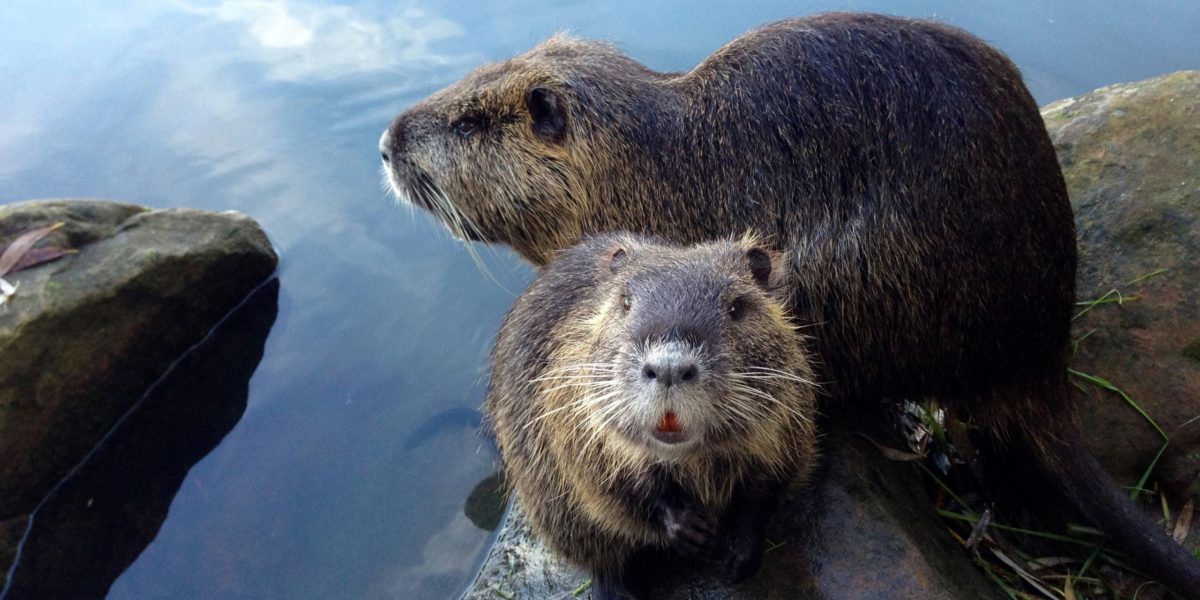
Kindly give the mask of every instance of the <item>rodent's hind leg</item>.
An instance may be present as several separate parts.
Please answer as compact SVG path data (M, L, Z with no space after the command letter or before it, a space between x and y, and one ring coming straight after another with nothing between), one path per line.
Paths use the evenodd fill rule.
M684 557L696 559L712 558L717 554L718 528L714 518L700 503L675 485L670 485L656 501L656 515L661 522L669 546Z
M767 522L777 506L783 490L782 483L770 483L763 485L741 485L736 489L725 518L724 528L728 549L724 562L726 576L734 583L742 582L756 574L762 563L764 551L764 539Z
M638 600L645 597L644 580L630 565L637 564L638 560L631 560L619 570L612 572L597 572L593 574L593 580L596 600Z
M597 600L624 600L636 597L625 587L623 582L614 577L596 574L594 580Z

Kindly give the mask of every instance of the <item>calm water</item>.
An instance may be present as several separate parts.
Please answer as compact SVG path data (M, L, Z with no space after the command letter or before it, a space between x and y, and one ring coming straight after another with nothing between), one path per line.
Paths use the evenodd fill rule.
M631 54L659 70L683 70L752 25L788 16L833 9L872 10L942 19L975 32L1012 55L1041 104L1107 84L1200 66L1200 3L1194 0L1150 2L802 2L644 3L491 1L486 3L320 2L304 0L91 2L0 1L0 203L36 197L97 196L162 207L185 206L246 212L263 224L282 255L277 315L240 418L219 444L184 475L156 537L112 585L108 598L438 598L454 596L470 578L490 537L462 514L467 494L491 469L495 457L475 433L468 411L481 403L489 344L504 310L531 273L505 250L481 250L492 278L481 273L464 249L425 216L394 205L379 187L377 139L392 115L481 63L518 53L559 29L617 41ZM74 484L85 495L113 480L100 468ZM93 552L104 553L107 538L98 535Z

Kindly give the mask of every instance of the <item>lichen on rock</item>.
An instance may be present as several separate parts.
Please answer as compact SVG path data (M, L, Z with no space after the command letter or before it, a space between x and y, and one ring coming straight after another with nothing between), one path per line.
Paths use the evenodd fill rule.
M1071 363L1074 369L1103 377L1127 393L1171 438L1158 470L1160 480L1188 485L1200 467L1200 362L1196 348L1200 347L1200 71L1185 71L1137 82L1115 85L1048 105L1042 111L1066 178L1076 219L1080 257L1076 294L1081 303L1107 296L1106 303L1092 307L1074 321L1073 338L1079 341ZM1164 440L1151 424L1118 396L1085 386L1089 393L1079 395L1082 428L1090 449L1121 484L1135 484Z

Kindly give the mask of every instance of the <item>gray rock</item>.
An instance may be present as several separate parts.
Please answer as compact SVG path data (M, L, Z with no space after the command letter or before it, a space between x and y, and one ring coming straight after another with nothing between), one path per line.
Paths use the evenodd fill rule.
M1165 430L1171 440L1156 477L1187 485L1200 469L1200 161L1200 71L1189 71L1100 89L1086 95L1056 102L1042 110L1060 159L1076 215L1081 259L1077 285L1079 299L1118 298L1116 289L1127 302L1098 305L1075 320L1073 338L1081 339L1072 361L1074 369L1102 377L1123 390ZM1087 385L1088 395L1080 394L1082 426L1090 448L1120 483L1134 485L1164 441L1154 428L1119 396ZM1134 283L1139 277L1165 269L1161 274Z
M79 253L4 277L20 288L0 312L0 432L0 531L9 531L79 461L169 366L272 273L278 260L265 234L251 219L236 213L211 213L185 209L155 210L124 204L85 200L32 201L0 206L0 248L27 231L61 221L67 224L39 243L77 249Z
M738 587L727 586L712 569L666 562L653 590L652 598L675 599L906 599L1000 598L999 591L967 558L961 547L947 535L924 490L920 474L911 465L887 460L872 445L857 437L834 435L826 437L826 474L814 486L792 488L772 523L767 537L770 546L760 574ZM563 562L533 537L519 507L514 505L475 582L464 596L469 600L574 598L592 598L588 575Z

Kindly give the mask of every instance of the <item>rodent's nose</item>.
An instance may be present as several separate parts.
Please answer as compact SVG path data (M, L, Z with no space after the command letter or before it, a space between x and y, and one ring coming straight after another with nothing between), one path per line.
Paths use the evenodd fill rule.
M381 155L382 162L386 165L390 164L393 155L391 130L390 126L381 136L379 143L379 148Z
M382 161L385 165L390 163L389 133L386 129L380 138L379 147Z
M395 119L383 133L380 138L379 147L382 161L386 164L390 164L394 159L403 154L404 150L406 124L408 119L402 114Z
M647 360L643 365L641 372L643 380L648 383L666 386L689 384L699 380L699 365L694 358L667 355Z

